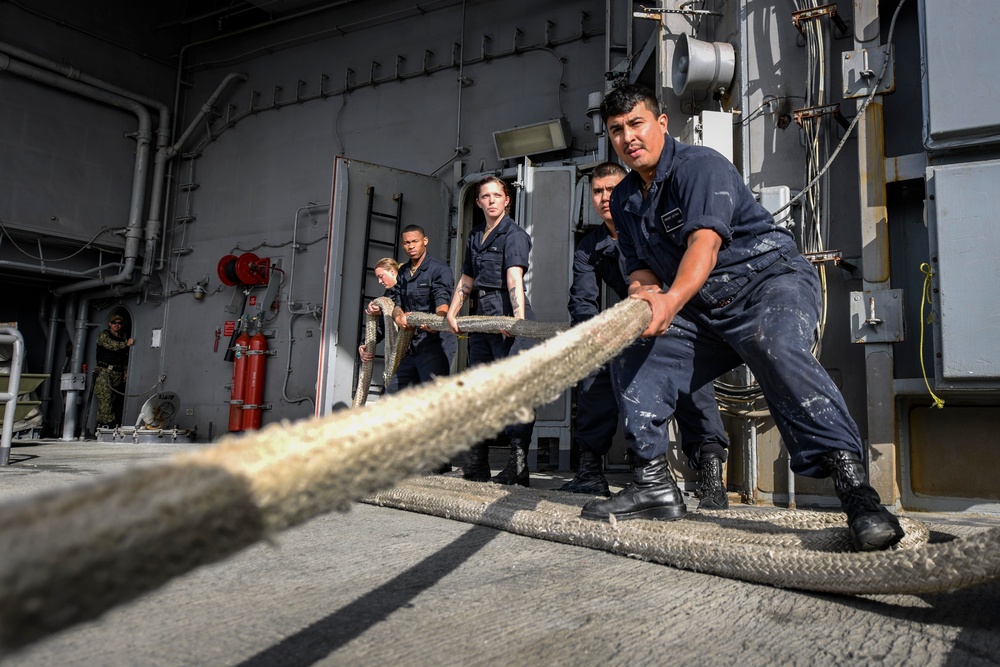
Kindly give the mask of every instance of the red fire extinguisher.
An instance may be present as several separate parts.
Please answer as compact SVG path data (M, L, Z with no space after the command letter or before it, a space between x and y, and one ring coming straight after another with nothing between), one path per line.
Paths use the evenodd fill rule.
M265 366L267 346L266 337L260 331L250 338L247 364L243 411L243 430L255 430L260 428L262 419L263 405L262 407L265 375Z
M243 419L243 410L247 369L247 353L251 340L250 336L244 331L237 338L234 344L234 358L228 432L239 432L244 430Z

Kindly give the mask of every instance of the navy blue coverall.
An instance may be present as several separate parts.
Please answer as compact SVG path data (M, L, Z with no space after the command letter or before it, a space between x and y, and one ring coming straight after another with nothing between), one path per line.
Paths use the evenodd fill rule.
M582 238L574 253L573 276L568 305L569 314L574 325L592 318L600 311L600 285L605 283L621 300L628 297L628 285L623 260L616 240L612 237L606 225L602 224ZM574 440L580 452L589 451L601 458L609 451L619 420L618 400L609 368L604 366L577 383L577 408L574 426ZM697 468L702 453L715 453L725 462L729 443L715 399L713 385L709 383L691 395L679 394L676 415L680 430L682 449L692 467Z
M513 316L514 312L506 281L507 268L522 267L526 273L528 269L531 244L530 236L506 214L484 242L485 224L475 226L469 236L462 268L462 273L473 278L472 296L475 304L474 314L482 316ZM524 337L505 337L501 334L471 333L469 337L469 367L509 357L533 345L534 341ZM505 436L530 441L533 431L534 421L510 425L504 431ZM525 287L525 319L534 320L535 316L530 305Z
M409 274L412 260L401 267L398 274L398 281L389 295L397 306L405 312L435 313L438 307L449 305L454 288L452 270L442 262L426 255L414 274ZM414 334L407 351L390 383L386 393L393 394L406 387L423 383L436 376L447 376L457 348L457 337L450 332L427 332L418 329Z
M860 434L836 385L811 351L817 335L822 297L817 272L799 252L789 231L774 224L773 216L758 204L734 166L711 148L683 145L667 135L651 187L643 199L641 175L632 171L613 191L610 206L628 272L644 269L652 271L664 286L673 284L690 233L703 228L715 231L723 239L715 266L701 290L682 309L663 336L642 339L613 361L613 371L622 388L626 435L632 449L645 460L667 452L667 420L676 407L678 394L700 386L745 362L760 385L790 456L792 471L808 476L822 477L819 456L833 449L849 450L864 460Z

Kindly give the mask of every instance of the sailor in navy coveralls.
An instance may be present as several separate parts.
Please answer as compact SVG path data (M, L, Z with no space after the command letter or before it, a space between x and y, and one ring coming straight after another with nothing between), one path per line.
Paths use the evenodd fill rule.
M640 341L628 348L614 361L612 371L620 385L627 435L635 457L634 482L612 499L591 501L582 509L582 517L596 519L681 518L686 506L666 465L667 420L674 411L678 394L701 386L744 362L759 382L797 474L815 477L831 476L847 518L855 550L882 550L899 541L904 532L868 482L859 432L836 385L812 353L818 330L821 296L817 272L798 251L792 238L755 199L734 166L711 148L682 145L667 134L667 118L651 90L630 83L609 91L600 109L615 151L632 171L612 193L611 209L629 276L631 297L649 302L652 318Z
M475 226L469 236L460 278L447 315L451 332L458 333L457 316L467 298L474 298L474 314L482 316L503 316L534 320L524 285L524 276L529 267L530 236L507 215L510 199L506 183L497 177L491 176L483 179L477 185L477 204L483 211L486 223ZM471 449L463 474L466 479L528 486L527 452L530 446L534 423L529 422L507 426L504 433L511 441L510 457L506 467L491 479L488 458L488 443L479 443ZM473 333L469 335L469 367L509 357L532 345L533 341L504 332L496 334Z
M574 254L573 277L568 304L569 314L574 325L589 319L601 310L601 284L607 285L621 300L629 294L623 259L619 250L615 225L609 209L611 192L627 173L621 165L607 161L594 168L590 178L591 204L604 222L582 238ZM580 463L575 477L562 486L560 490L591 495L611 495L603 470L603 458L609 450L619 422L619 408L609 369L606 365L577 383L573 439L580 453ZM699 509L724 509L728 507L728 497L722 478L722 468L727 456L728 440L716 403L713 384L710 382L690 395L680 393L675 415L679 426L682 448L692 468L703 470Z
M428 239L423 228L416 225L409 225L402 232L401 239L403 248L410 259L399 268L397 284L390 294L396 306L392 316L400 328L410 328L406 317L410 312L446 315L454 287L454 282L451 269L443 263L427 254ZM453 333L433 331L425 327L414 333L406 354L400 362L387 390L391 395L403 388L428 381L434 377L448 375L457 347L457 339Z

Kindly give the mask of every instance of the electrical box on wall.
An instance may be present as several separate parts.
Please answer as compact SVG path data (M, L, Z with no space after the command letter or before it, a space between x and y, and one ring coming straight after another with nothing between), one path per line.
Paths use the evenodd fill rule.
M769 186L761 187L758 196L760 204L769 212L775 214L775 222L779 226L791 229L794 225L789 204L791 200L791 191L788 185L780 185L778 186Z
M920 77L924 107L924 146L931 151L1000 143L1000 125L996 111L1000 103L1000 88L991 84L995 75L996 55L994 39L980 37L991 33L1000 21L1000 4L994 0L963 0L959 3L922 0L918 3L922 56Z
M733 161L733 117L731 112L704 111L688 120L680 137L682 143L705 146L715 149L731 162Z
M927 168L927 206L931 256L933 325L935 348L934 362L937 388L945 389L991 390L1000 389L1000 294L995 288L1000 282L1000 227L995 214L1000 206L1000 193L996 186L1000 179L1000 160L990 160Z

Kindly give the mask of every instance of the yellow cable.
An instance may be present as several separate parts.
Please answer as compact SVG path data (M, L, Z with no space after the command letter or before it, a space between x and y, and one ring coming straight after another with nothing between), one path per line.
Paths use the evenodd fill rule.
M925 366L923 351L924 347L924 332L926 323L933 323L933 313L929 314L926 320L924 314L924 306L931 303L930 294L931 277L934 273L926 262L920 265L920 269L925 275L920 311L920 336L919 351L920 363L923 374L923 378L928 391L934 402L933 407L944 408L944 401L937 396L933 391L930 386Z

